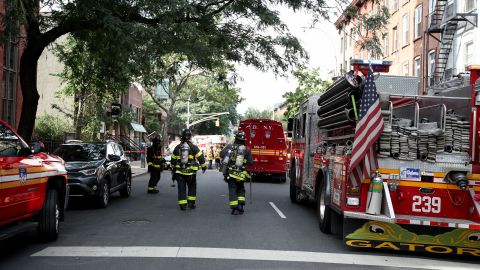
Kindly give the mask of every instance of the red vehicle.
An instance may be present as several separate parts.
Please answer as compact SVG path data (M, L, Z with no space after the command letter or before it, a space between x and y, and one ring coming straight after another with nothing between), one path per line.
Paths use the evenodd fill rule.
M345 244L351 247L414 251L442 254L453 254L480 257L480 146L479 118L480 93L474 89L480 75L480 66L469 66L470 76L456 79L431 89L428 95L417 95L380 94L381 112L384 122L383 132L377 142L378 169L370 172L371 176L361 180L348 173L356 124L354 110L358 97L357 93L363 91L363 78L360 74L366 74L369 61L353 60L354 71L348 73L323 93L312 96L302 104L296 118L289 120L289 131L293 136L291 164L289 169L291 202L311 200L316 202L319 226L322 232L343 234ZM388 71L389 63L382 62L370 65L374 71ZM406 85L390 79L389 86L402 88Z
M267 175L279 180L281 182L286 182L286 163L287 159L286 142L282 125L280 122L267 119L248 119L240 121L239 130L245 131L246 137L246 145L251 149L255 164L246 168L253 175Z
M57 238L59 230L59 221L63 221L68 197L67 175L63 160L56 156L31 150L26 142L4 121L0 120L0 240L30 229L36 228L41 238L46 241L51 241Z

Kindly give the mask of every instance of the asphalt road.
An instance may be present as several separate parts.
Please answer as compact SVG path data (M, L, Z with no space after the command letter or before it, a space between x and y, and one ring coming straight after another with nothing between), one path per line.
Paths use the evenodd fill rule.
M313 207L292 204L288 197L288 183L253 182L253 204L248 203L244 216L231 216L228 206L227 186L217 171L208 171L198 175L198 209L182 212L178 209L176 187L171 187L170 172L164 172L159 187L160 193L155 195L146 194L148 174L134 178L132 197L125 199L115 195L107 209L96 209L83 200L77 200L67 212L66 220L62 225L60 238L54 243L41 243L36 240L34 232L26 233L0 243L0 270L26 269L52 270L59 269L113 269L117 270L130 269L271 269L404 269L408 268L435 269L478 269L478 262L465 258L440 258L430 255L367 250L348 249L337 236L323 234L319 231ZM247 192L247 200L251 199Z

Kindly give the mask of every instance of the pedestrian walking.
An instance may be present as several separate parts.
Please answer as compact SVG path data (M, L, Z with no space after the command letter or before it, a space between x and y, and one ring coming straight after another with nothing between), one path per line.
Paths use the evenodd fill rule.
M187 207L191 209L196 209L196 173L198 169L197 161L204 174L206 170L206 165L204 156L200 149L190 141L191 137L191 133L189 129L183 129L181 137L181 143L176 146L171 156L172 168L173 177L177 180L178 192L178 202L180 210L184 211Z
M158 137L155 137L152 142L151 146L147 148L147 159L148 171L150 174L150 179L148 184L148 188L147 192L150 194L156 194L160 191L157 190L157 185L160 179L163 169L165 161L163 154L162 148L161 141Z
M220 145L217 145L215 152L214 159L215 157L215 168L218 169L220 168L220 154L222 149Z
M250 178L245 165L253 165L253 158L250 149L245 146L245 133L239 130L235 137L235 140L233 144L229 144L221 151L220 156L223 160L222 167L222 171L229 188L229 203L232 215L243 214L246 200L245 195L245 181Z

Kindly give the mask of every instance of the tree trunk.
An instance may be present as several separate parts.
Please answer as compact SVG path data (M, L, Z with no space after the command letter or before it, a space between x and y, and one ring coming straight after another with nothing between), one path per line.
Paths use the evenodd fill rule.
M18 133L22 136L25 141L30 142L34 129L38 104L39 96L37 88L37 66L39 58L43 49L35 45L31 46L27 45L20 59L20 78L21 90L23 98L21 115L18 128ZM27 44L31 44L31 41Z

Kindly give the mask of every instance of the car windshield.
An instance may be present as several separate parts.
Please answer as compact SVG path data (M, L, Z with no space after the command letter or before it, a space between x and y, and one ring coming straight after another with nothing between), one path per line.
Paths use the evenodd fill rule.
M75 145L63 145L56 149L53 153L63 158L66 162L79 161L93 161L100 160L105 158L106 150L106 144L77 144Z
M0 124L0 156L15 156L20 149L28 147L29 146L25 145L23 141L19 139L17 135L9 128L5 125L1 123Z

